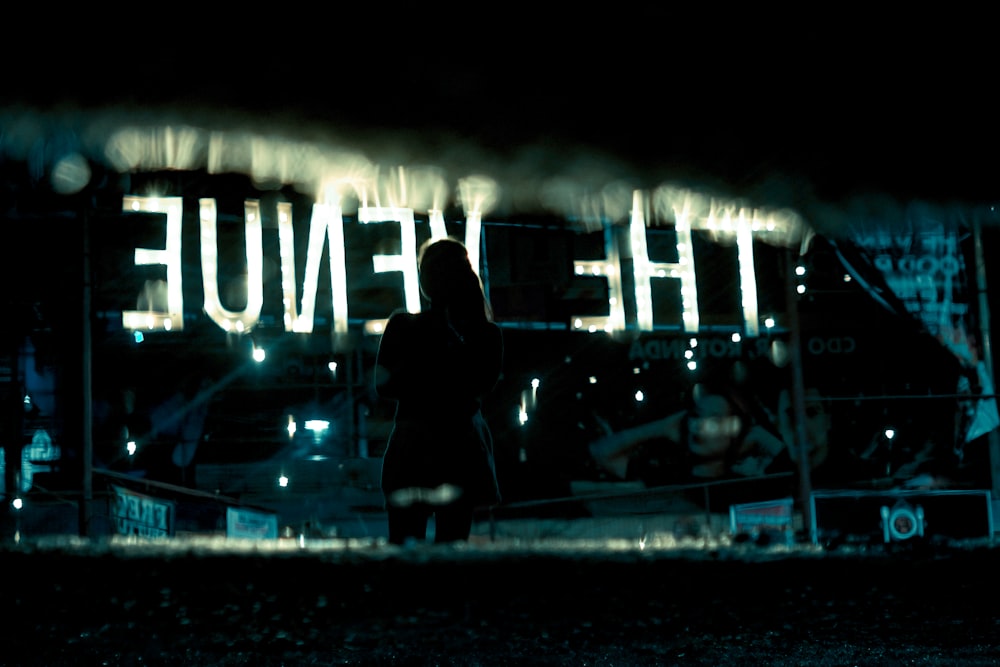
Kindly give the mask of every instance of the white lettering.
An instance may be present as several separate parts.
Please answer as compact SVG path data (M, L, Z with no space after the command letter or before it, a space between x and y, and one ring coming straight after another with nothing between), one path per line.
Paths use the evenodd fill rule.
M183 329L183 304L181 255L182 237L182 219L183 201L181 197L162 198L134 196L124 196L123 201L123 212L142 212L165 213L167 223L165 249L136 248L135 253L135 265L166 265L167 307L166 311L156 310L151 300L146 311L123 311L122 316L123 326L128 329L179 330Z
M364 207L359 210L359 222L364 223L395 221L400 223L401 252L397 255L374 255L373 260L374 272L401 271L403 275L405 308L410 312L420 312L420 296L417 263L417 250L414 211L408 208L386 207Z
M759 334L753 243L758 235L770 236L773 243L786 244L796 242L801 224L794 216L766 216L762 211L718 204L684 191L659 188L651 199L659 223L675 225L677 262L651 261L646 239L649 203L640 191L634 191L628 233L635 306L635 327L642 332L656 328L652 298L652 279L670 279L679 281L681 329L689 334L700 331L697 282L692 230L705 230L737 241L743 329L751 337ZM314 326L321 264L327 244L332 292L333 332L337 336L348 334L348 298L344 216L338 199L313 204L301 294L296 277L295 241L291 203L276 204L284 327L287 332L312 333ZM245 305L242 311L227 310L219 290L219 245L215 199L200 199L201 257L205 312L222 330L247 333L259 323L263 306L263 245L260 203L255 200L244 201L244 226L246 261ZM136 248L136 265L159 264L167 266L167 280L161 282L167 303L150 301L147 310L123 311L123 325L128 329L177 330L184 328L181 277L181 238L182 198L124 197L123 210L165 213L167 217L167 237L164 250ZM616 225L603 223L604 259L572 260L574 273L607 280L609 301L607 315L572 317L574 330L614 332L627 329L622 253ZM363 224L399 222L400 252L372 255L373 272L401 271L405 308L412 313L420 310L416 225L413 208L360 206L357 220ZM477 209L468 211L464 237L473 267L478 274L486 263L479 257L483 245L481 212ZM429 218L432 239L448 236L442 211L431 210ZM932 258L922 260L921 268L955 271L956 267ZM364 324L365 331L381 331L378 320ZM882 256L880 262L892 261Z
M235 312L227 309L222 305L218 287L218 252L216 203L214 199L203 198L200 202L201 255L204 292L204 309L211 319L225 331L242 333L251 331L258 322L263 304L263 267L262 228L258 201L245 201L245 243L247 267L246 285L246 306L242 312Z
M574 260L573 264L576 275L602 276L607 280L609 289L609 314L605 316L572 316L573 328L592 332L601 331L609 332L625 329L624 295L619 267L621 265L617 241L610 226L604 226L604 247L606 259L600 260Z

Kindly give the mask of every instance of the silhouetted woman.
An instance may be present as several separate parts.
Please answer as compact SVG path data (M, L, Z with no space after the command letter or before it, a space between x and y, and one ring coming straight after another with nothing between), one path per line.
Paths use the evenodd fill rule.
M419 257L420 287L431 307L417 314L397 312L391 316L381 339L376 362L375 383L378 395L397 401L394 424L384 457L381 484L386 503L390 543L403 544L409 539L424 540L431 515L435 517L435 542L456 542L469 538L475 507L498 504L500 497L495 471L492 436L481 412L481 401L498 383L504 356L501 329L492 321L490 308L464 245L452 239L440 239L422 245Z

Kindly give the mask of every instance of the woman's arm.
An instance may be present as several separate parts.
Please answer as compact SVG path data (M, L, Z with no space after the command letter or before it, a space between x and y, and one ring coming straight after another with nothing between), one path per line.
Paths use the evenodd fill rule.
M376 393L383 398L398 399L401 391L402 369L408 353L402 347L406 337L405 332L407 328L408 317L404 312L391 315L379 341L374 372L374 381Z
M620 479L625 479L630 458L640 445L647 441L658 438L663 438L676 443L680 441L681 424L687 413L682 411L661 419L643 424L615 433L611 433L591 443L589 447L590 454L597 463Z

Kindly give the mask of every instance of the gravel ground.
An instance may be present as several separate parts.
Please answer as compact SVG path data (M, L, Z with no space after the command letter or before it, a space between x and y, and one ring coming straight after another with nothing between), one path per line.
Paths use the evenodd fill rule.
M5 665L575 665L1000 665L1000 589L994 545L824 550L733 545L710 548L635 549L585 548L571 544L395 548L376 541L304 546L283 541L278 547L218 548L173 542L169 547L147 544L5 545L0 552L5 574L0 602L7 613L2 636Z

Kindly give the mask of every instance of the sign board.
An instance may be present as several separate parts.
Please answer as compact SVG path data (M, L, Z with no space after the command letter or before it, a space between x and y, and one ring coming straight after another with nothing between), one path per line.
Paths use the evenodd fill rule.
M226 534L228 538L255 539L278 539L278 532L277 515L260 511L243 508L227 507Z
M121 535L153 538L174 536L175 527L175 507L173 502L138 493L116 485L112 485L111 516L114 532Z
M864 543L884 543L926 539L979 539L992 538L993 532L992 503L989 490L890 490L882 491L862 491L842 490L816 491L811 494L812 516L811 537L815 544Z
M765 533L771 533L782 535L789 544L794 540L793 515L793 499L789 497L776 500L730 505L730 530L733 535L748 535L755 537Z

